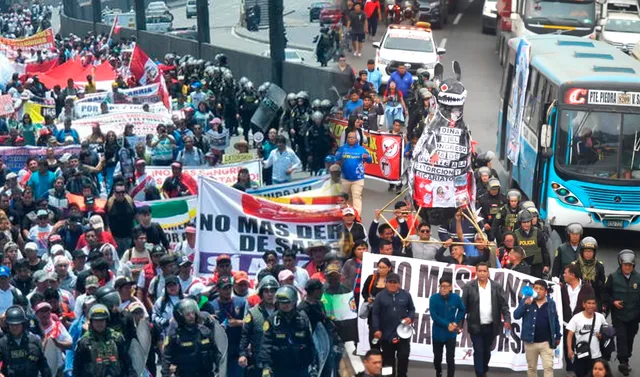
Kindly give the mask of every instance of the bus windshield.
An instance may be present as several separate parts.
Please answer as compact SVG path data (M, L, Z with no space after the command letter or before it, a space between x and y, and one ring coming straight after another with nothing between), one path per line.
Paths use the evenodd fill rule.
M555 155L557 164L564 171L584 176L595 177L601 179L624 180L640 180L640 121L640 113L619 113L583 110L561 110L557 138L557 146Z
M594 1L577 1L573 2L563 1L552 1L526 0L524 16L525 23L571 26L582 27L593 27L595 18L596 18Z

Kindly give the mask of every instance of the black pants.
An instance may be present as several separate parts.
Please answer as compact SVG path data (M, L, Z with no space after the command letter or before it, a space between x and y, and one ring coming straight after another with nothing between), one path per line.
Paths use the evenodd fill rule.
M567 372L571 372L575 370L573 360L568 358L567 339L567 335L568 331L565 329L563 329L563 348L565 364L565 368Z
M442 376L442 362L443 350L446 346L447 377L454 377L455 371L455 355L456 339L452 338L445 342L441 342L433 341L434 365L436 372L436 376L438 377Z
M476 377L483 377L488 371L488 367L491 357L491 347L495 337L493 333L493 323L488 325L481 325L481 332L476 334L471 334L471 338L473 345L473 352L474 366Z
M573 366L576 377L587 377L592 369L593 365L593 360L589 357L585 357L581 359L575 359L573 363Z
M386 341L380 340L381 349L384 366L391 366L393 369L392 377L407 377L409 359L410 349L410 339L398 339L397 343L390 341Z
M634 339L638 331L638 322L636 321L623 322L613 317L612 324L616 331L617 358L621 364L626 364L631 357L633 349Z
M272 176L273 168L271 167L267 168L263 168L262 174L263 172L263 182L265 186L271 185L272 183Z
M531 267L531 276L533 276L539 279L543 278L542 277L542 272L544 267L545 266L541 263L537 264L532 264Z
M368 19L368 32L371 37L373 37L376 35L378 24L378 19L377 12L376 12L369 18Z

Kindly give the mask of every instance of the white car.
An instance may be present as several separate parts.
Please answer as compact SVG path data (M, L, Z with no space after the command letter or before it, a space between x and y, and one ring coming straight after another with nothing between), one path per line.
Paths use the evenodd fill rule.
M382 83L386 85L391 74L396 71L399 64L403 63L416 81L416 74L418 69L423 68L427 69L432 77L435 64L439 62L441 56L447 51L443 48L437 48L435 42L431 29L422 27L410 26L391 25L387 30L380 42L374 42L373 45L377 50L375 62L375 66L382 73Z
M482 16L482 34L492 34L496 32L497 28L497 0L485 0L484 2Z
M286 48L285 51L285 61L288 62L294 63L303 64L305 59L295 50L294 49ZM263 52L262 56L269 57L270 57L270 50L267 50Z
M637 43L640 39L640 16L635 13L609 13L607 18L602 25L597 27L596 30L600 31L599 39L608 43L618 48L627 53L631 53Z
M150 15L163 14L170 16L173 20L173 16L169 8L165 2L163 1L154 1L149 3L146 11L146 15Z
M192 17L197 15L197 4L196 0L187 0L186 7L186 18L189 19Z

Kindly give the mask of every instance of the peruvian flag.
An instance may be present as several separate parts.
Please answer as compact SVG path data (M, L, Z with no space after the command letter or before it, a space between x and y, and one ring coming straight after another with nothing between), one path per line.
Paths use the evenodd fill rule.
M141 85L147 85L156 83L160 83L160 90L163 102L166 107L170 110L170 103L169 96L165 81L157 64L137 45L136 45L131 57L129 69L131 73L139 83Z

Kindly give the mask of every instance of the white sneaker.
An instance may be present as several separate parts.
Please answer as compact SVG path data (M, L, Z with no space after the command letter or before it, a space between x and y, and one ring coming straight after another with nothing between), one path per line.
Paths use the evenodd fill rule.
M354 51L353 55L355 56L359 56L358 55L357 51Z
M361 57L362 55L362 53L360 52L358 52L357 56Z

